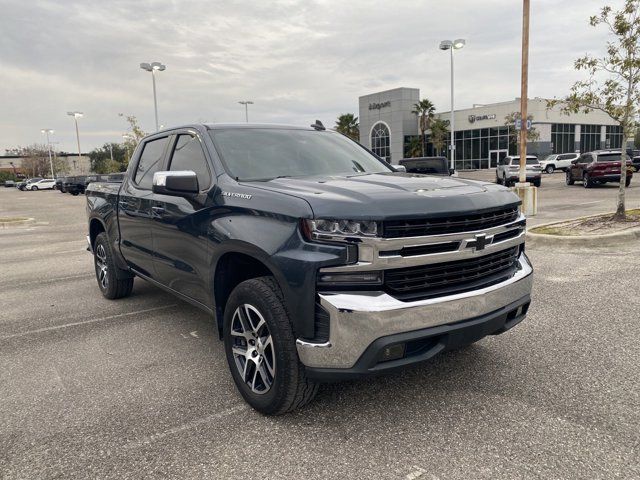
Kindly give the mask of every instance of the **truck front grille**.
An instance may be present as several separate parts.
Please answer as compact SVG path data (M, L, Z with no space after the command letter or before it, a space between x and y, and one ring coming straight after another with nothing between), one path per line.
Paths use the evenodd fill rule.
M480 213L476 213L457 216L421 219L400 220L386 221L383 224L383 237L388 238L396 238L468 232L487 229L509 223L516 220L519 215L517 206L495 209Z
M384 287L387 292L397 298L408 301L449 295L484 288L503 281L514 275L517 268L520 247L516 246L511 248L487 255L469 259L405 268L388 270L384 271Z

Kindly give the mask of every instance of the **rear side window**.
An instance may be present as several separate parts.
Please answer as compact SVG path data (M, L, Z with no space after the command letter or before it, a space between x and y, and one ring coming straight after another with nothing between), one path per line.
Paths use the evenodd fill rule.
M205 156L198 138L188 134L183 134L178 136L172 157L169 170L174 171L187 170L195 172L197 176L200 190L205 189L210 186L211 177Z
M136 184L141 188L150 189L152 185L153 175L161 166L161 162L168 138L168 137L153 140L145 143L140 159L138 163L134 179Z

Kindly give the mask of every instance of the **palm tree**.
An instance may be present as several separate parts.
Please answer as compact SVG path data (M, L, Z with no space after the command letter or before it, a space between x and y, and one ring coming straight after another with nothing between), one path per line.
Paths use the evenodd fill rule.
M419 117L419 123L421 134L422 152L422 156L426 155L425 154L425 131L429 129L430 123L434 116L435 110L435 106L430 100L426 99L421 99L418 103L414 104L414 108L411 112Z
M342 114L338 117L335 126L335 130L347 136L356 141L359 141L359 126L358 117L357 117L350 113Z
M437 152L441 152L446 144L447 139L449 132L449 120L445 120L437 118L434 118L430 123L430 139Z
M407 158L415 158L421 156L422 148L422 143L419 137L415 136L412 136L407 144Z

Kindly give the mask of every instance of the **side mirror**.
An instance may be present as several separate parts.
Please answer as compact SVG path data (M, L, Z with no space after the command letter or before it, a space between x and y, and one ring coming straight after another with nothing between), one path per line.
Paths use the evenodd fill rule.
M393 165L393 167L397 172L401 172L406 173L407 171L406 166L402 165Z
M196 173L192 171L161 171L154 173L152 189L153 193L177 196L187 196L199 193L199 186Z

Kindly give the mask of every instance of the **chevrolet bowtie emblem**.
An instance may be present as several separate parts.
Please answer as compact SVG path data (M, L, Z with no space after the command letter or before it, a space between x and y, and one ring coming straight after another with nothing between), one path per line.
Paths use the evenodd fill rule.
M492 237L488 238L487 238L486 234L482 233L483 234L478 234L474 236L474 240L469 246L474 248L477 251L484 250L487 245L491 243Z

